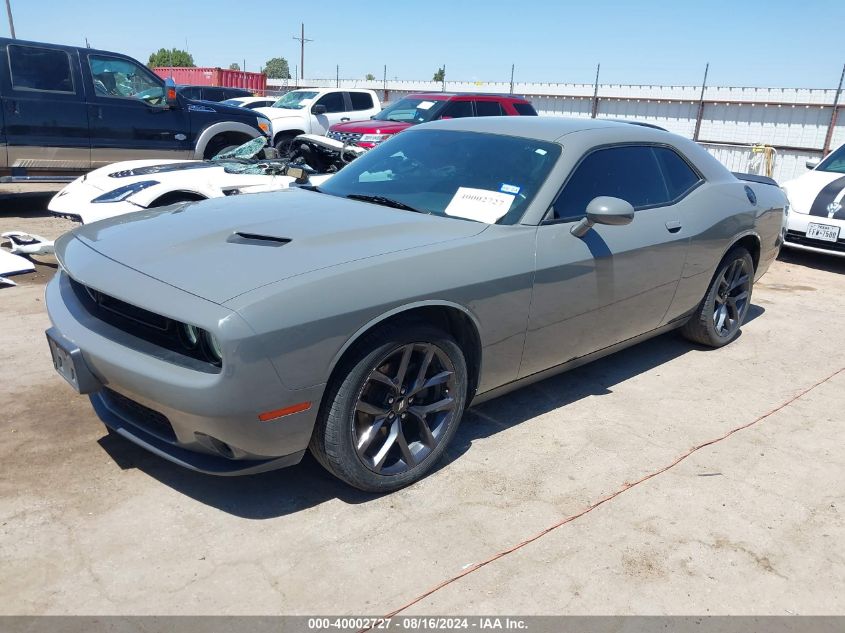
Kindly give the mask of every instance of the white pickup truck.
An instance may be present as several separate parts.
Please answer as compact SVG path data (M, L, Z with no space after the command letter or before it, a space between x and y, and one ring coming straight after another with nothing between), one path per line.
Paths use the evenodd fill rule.
M293 90L283 95L270 107L256 108L254 112L262 114L270 119L273 144L281 154L286 153L292 140L301 133L324 135L332 125L348 121L365 120L381 111L381 105L375 91L363 89L322 89L314 88Z

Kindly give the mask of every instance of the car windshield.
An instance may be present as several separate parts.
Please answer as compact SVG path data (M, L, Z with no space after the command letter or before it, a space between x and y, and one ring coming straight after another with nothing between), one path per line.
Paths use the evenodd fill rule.
M403 122L415 124L435 120L447 102L448 101L419 98L404 98L389 106L373 117L374 120Z
M833 152L818 165L816 169L818 171L824 171L845 174L845 144Z
M305 106L305 102L315 97L318 93L315 91L292 91L287 93L277 100L272 106L275 108L301 109Z
M476 132L437 130L417 130L397 135L349 164L320 187L321 192L342 197L350 197L385 205L439 215L457 217L489 223L512 224L521 218L531 200L543 184L561 152L560 146L554 143L532 139Z

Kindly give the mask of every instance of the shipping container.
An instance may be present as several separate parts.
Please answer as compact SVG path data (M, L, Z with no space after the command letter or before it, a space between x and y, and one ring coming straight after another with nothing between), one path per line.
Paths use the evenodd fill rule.
M206 67L160 67L152 70L159 76L165 79L172 77L177 85L193 85L216 86L242 88L262 96L266 90L267 78L265 74L245 71Z

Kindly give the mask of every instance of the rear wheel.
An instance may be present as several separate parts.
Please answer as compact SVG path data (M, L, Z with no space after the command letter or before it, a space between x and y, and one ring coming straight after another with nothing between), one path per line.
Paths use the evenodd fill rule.
M681 330L685 337L695 342L712 347L721 347L731 342L739 335L740 329L750 307L754 275L754 264L751 255L745 248L737 247L729 252L722 261L712 281L704 298L694 314Z
M329 387L326 400L312 438L310 447L317 460L332 473L354 487L370 492L389 492L413 483L428 474L442 456L457 429L466 402L467 368L460 347L448 334L428 325L386 326L367 336L343 365Z

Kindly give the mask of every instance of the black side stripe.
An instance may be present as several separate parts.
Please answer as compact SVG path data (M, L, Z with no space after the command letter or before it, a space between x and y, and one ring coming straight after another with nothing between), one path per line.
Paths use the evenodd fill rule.
M828 218L828 213L827 206L832 203L842 190L845 189L845 177L841 177L833 181L827 185L819 192L812 205L810 211L810 215ZM845 201L843 201L843 207L832 217L835 219L845 219Z

